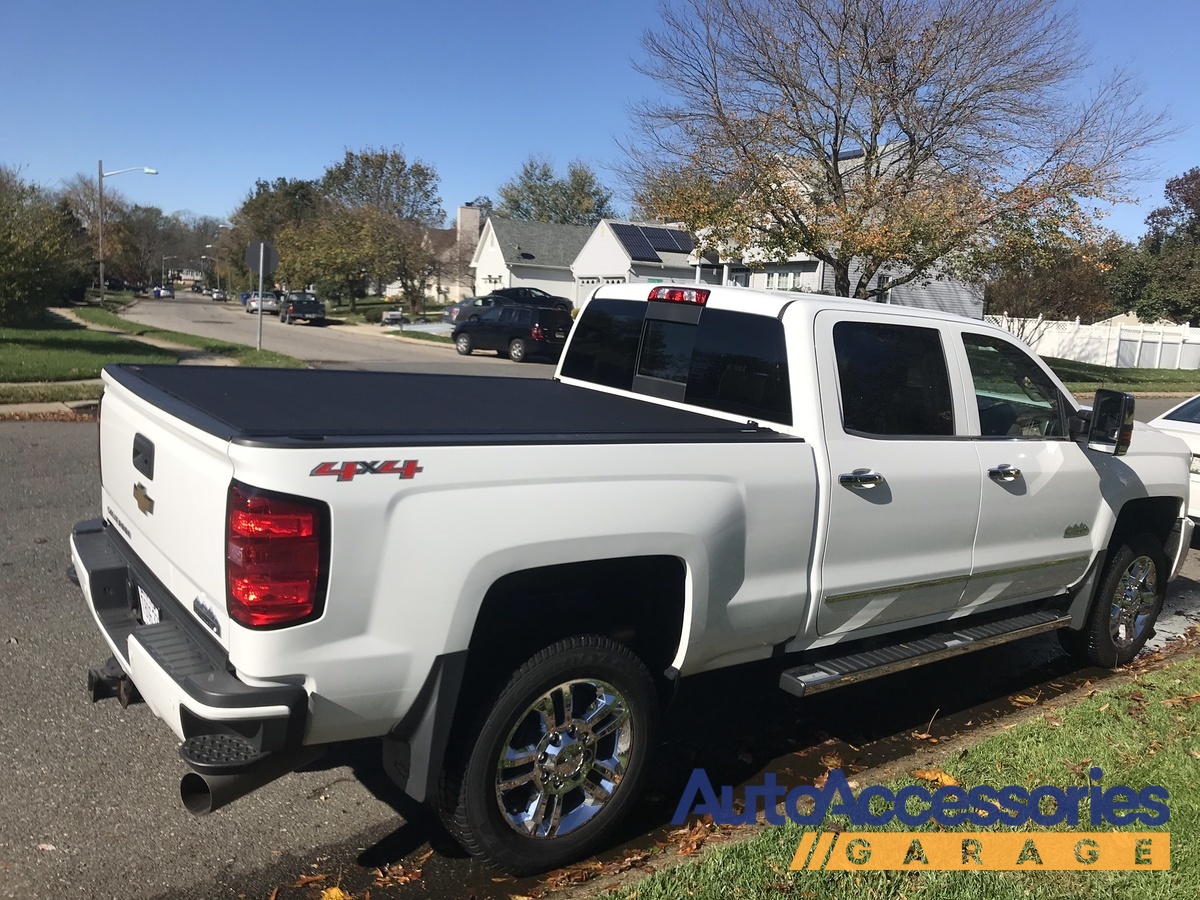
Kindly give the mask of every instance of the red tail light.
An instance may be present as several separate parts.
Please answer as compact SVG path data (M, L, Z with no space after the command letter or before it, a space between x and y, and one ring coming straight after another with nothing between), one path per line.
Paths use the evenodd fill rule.
M531 338L535 340L541 340L545 339L545 333L540 325L534 325L531 331Z
M328 556L329 524L328 506L320 502L263 491L236 483L230 485L228 499L226 569L228 613L233 620L251 628L270 628L298 624L318 617L323 609Z
M671 302L688 303L699 305L705 305L710 295L710 291L705 289L661 286L651 290L648 299Z

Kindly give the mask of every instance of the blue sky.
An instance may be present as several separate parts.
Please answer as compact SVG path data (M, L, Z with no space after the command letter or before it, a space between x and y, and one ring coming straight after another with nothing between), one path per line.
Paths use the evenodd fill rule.
M617 141L630 134L629 105L654 93L655 85L632 70L643 30L659 21L655 0L541 0L416 2L373 0L179 3L78 0L5 0L0 6L0 164L19 167L26 179L53 187L77 172L94 177L100 158L108 170L142 165L157 168L161 175L124 174L105 184L138 203L223 217L235 210L257 178L317 178L348 149L396 145L437 169L446 212L509 181L531 154L549 158L561 172L574 159L583 160L615 187L609 167L622 156ZM1183 134L1151 152L1160 175L1134 188L1143 203L1115 209L1107 224L1128 238L1139 237L1146 212L1163 202L1164 181L1200 164L1200 92L1197 88L1194 45L1200 32L1199 0L1164 0L1134 5L1125 0L1078 0L1082 30L1100 70L1126 64L1138 74L1150 106L1169 108Z

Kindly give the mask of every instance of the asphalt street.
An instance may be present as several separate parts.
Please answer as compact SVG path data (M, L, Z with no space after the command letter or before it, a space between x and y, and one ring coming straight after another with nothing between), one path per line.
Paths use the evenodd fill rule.
M314 367L433 373L482 374L501 374L506 376L549 377L553 374L553 364L533 360L518 364L489 352L480 352L460 357L451 346L398 340L379 326L364 325L356 326L295 324L282 325L276 315L264 315L262 323L263 349L285 353L304 360ZM121 315L134 321L172 330L256 346L258 331L257 315L248 314L237 301L217 302L190 292L180 292L174 300L141 300Z

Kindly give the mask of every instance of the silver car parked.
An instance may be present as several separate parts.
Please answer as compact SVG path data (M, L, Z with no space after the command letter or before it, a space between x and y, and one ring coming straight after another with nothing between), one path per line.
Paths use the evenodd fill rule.
M278 294L273 291L262 291L262 313L279 314L280 302ZM255 291L251 293L246 305L246 311L249 313L257 313L259 306L259 292Z

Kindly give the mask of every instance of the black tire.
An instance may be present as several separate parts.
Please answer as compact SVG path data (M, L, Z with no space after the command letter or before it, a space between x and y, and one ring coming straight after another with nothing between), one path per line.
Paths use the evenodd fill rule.
M469 334L465 333L460 333L455 339L455 349L461 355L470 355L473 349L473 346Z
M1061 630L1059 634L1061 644L1081 662L1106 668L1113 668L1127 664L1134 658L1154 632L1154 626L1163 605L1168 577L1167 561L1159 541L1148 533L1127 537L1111 557L1105 569L1083 628L1079 631Z
M512 361L520 363L526 361L528 349L525 340L517 337L510 342L508 350L508 356Z
M440 811L447 828L468 852L502 871L522 875L548 871L598 851L635 799L645 774L658 720L657 693L645 665L626 647L603 636L586 635L564 639L538 652L517 670L469 731L462 732L464 745L457 758L450 753L440 786ZM622 775L615 783L605 776Z
M285 312L281 311L279 313L279 322L282 324L288 324L288 320Z

